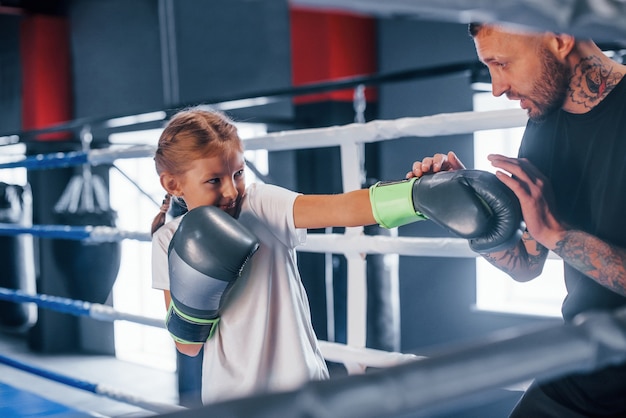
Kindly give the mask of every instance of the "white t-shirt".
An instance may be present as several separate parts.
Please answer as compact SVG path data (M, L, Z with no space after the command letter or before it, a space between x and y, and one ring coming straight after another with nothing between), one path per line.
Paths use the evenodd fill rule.
M239 220L260 240L260 246L232 288L225 303L218 327L212 338L205 343L203 357L202 398L204 404L260 393L295 389L307 381L326 379L329 375L312 326L308 299L297 268L295 247L306 241L306 230L294 228L293 206L297 193L272 185L254 184L247 187ZM179 217L167 223L154 234L152 241L152 261L153 289L169 290L167 255L168 244L183 217Z

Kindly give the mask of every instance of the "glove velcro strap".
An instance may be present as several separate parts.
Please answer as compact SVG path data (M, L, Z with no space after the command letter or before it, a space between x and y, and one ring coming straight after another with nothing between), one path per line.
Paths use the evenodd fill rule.
M370 201L374 217L377 223L381 226L388 229L414 222L427 219L423 214L415 210L413 202L413 196L412 189L417 178L410 178L412 179L389 182L378 182L369 188L369 193Z
M169 306L166 318L166 327L173 339L179 343L188 344L200 344L204 343L211 338L214 333L220 318L208 319L202 319L189 316L180 311L172 301Z

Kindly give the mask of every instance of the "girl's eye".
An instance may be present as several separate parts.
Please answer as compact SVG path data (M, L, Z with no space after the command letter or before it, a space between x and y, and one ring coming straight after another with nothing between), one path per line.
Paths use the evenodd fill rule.
M240 170L235 173L235 177L240 177L244 175L244 170L242 170L244 169Z
M207 183L211 184L215 184L219 183L219 179L217 178L214 178L207 180Z

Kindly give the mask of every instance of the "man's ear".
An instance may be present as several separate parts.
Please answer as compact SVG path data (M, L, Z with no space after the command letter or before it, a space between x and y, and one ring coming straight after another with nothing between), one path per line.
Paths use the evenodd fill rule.
M561 33L557 34L553 33L550 40L549 47L555 55L557 57L562 60L566 59L575 47L576 41L574 37L568 34L563 34Z
M179 183L175 177L169 173L165 172L160 175L160 182L163 188L170 194L174 196L182 196L182 192Z

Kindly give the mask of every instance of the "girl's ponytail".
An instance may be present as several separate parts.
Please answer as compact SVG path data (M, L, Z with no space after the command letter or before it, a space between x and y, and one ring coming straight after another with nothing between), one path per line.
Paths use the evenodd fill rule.
M167 212L169 211L172 196L168 192L164 197L159 213L155 217L152 223L151 230L151 235L153 235L159 228L165 224Z

